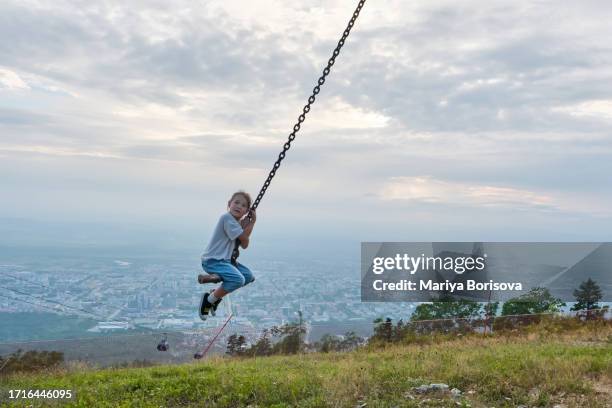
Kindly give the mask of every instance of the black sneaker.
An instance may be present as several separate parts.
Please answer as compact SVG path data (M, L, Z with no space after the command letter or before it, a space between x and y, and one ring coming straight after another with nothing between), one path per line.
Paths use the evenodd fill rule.
M208 302L208 299L209 293L205 292L202 296L199 311L199 315L202 320L206 320L207 317L209 313L212 309L213 305Z

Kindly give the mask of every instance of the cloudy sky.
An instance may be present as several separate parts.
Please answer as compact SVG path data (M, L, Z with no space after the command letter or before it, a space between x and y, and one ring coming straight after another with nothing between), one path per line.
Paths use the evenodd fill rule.
M365 241L495 240L612 241L612 25L612 4L605 1L566 2L548 1L368 1L319 97L260 206L255 239L271 247L282 240L309 249ZM344 0L290 2L273 0L82 2L4 1L0 3L0 217L6 225L42 221L51 229L62 223L87 222L157 228L203 245L232 191L243 188L256 196L357 2Z

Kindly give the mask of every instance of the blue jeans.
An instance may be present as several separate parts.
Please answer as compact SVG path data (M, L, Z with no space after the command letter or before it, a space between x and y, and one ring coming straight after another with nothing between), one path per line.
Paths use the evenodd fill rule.
M223 281L221 287L228 292L231 292L254 281L255 279L249 268L237 262L236 266L232 265L229 260L211 259L207 259L202 262L202 266L205 272L209 274L218 274Z

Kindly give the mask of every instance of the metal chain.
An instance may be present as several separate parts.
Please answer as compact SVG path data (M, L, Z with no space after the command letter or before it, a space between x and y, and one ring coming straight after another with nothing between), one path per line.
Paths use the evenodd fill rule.
M295 138L300 128L316 99L316 95L320 92L321 88L330 72L332 67L355 23L366 0L360 0L342 36L338 42L336 47L333 51L332 55L317 82L317 84L313 89L312 93L308 99L308 103L304 106L301 114L299 115L298 120L293 127L293 131L289 134L288 139L279 155L253 204L250 209L251 211L256 210L259 204L277 171L291 146L291 143ZM236 265L239 254L239 249L240 241L237 237L231 259L231 263ZM251 213L249 212L248 218L251 219Z

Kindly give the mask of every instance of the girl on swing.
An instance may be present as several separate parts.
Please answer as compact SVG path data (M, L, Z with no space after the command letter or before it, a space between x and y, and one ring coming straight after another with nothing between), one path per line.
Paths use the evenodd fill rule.
M208 293L204 292L201 299L199 315L202 320L206 320L209 313L214 316L218 306L224 296L233 291L254 281L255 279L250 269L236 261L235 266L230 262L236 237L240 239L240 245L244 250L248 247L249 241L256 219L255 210L250 210L252 202L250 195L242 190L233 194L228 202L228 211L221 216L215 228L211 239L202 256L202 266L207 275L198 275L198 283L218 282L217 278L210 275L215 274L219 276L223 282L222 285ZM251 218L246 217L250 213Z

